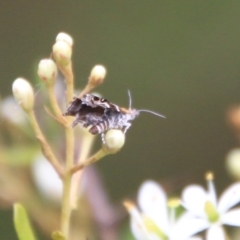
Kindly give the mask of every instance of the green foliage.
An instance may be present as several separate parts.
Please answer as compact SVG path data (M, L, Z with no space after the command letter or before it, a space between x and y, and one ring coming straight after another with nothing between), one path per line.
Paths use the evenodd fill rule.
M21 204L17 203L15 203L14 206L14 224L17 235L19 240L36 240L36 239L31 226L27 213L25 209Z
M37 152L39 152L39 147L36 145L31 145L31 147L28 146L30 145L25 144L27 145L16 145L14 146L14 151L11 150L13 147L5 148L3 154L4 152L4 158L1 160L2 162L12 166L26 166L30 165L36 155Z

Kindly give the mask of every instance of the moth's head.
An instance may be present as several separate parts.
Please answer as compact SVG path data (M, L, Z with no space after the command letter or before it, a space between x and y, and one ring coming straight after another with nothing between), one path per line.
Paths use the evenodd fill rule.
M136 109L130 109L131 120L132 120L139 116L140 112Z
M139 117L140 112L146 112L150 113L159 117L166 118L166 117L160 114L150 110L144 109L136 110L138 109L133 109L131 108L132 104L132 100L130 91L128 89L129 103L129 107L128 112L130 113L131 119L132 120L136 118L138 115Z

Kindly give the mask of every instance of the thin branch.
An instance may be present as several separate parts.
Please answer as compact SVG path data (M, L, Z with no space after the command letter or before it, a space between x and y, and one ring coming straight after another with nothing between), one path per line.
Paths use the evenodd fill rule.
M77 164L72 168L70 169L70 173L73 174L87 166L99 160L110 153L105 150L105 148L100 149L97 153L96 153L92 156L83 162Z
M58 122L59 122L65 127L69 126L68 125L68 122L66 118L62 115L62 112L60 108L56 99L56 97L54 93L54 89L53 86L48 86L47 88L50 101L52 108L58 120Z
M35 116L33 111L28 111L27 114L31 125L35 133L36 137L39 141L42 148L42 151L47 160L50 162L55 169L58 174L62 179L63 175L63 168L57 159L52 150L50 146L46 140L38 124Z

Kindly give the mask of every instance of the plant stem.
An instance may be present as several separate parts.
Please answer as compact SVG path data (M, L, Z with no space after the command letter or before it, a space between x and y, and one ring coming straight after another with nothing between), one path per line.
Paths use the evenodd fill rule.
M60 109L55 96L54 91L54 90L53 86L48 86L47 88L48 92L51 105L54 112L59 121L66 127L67 126L67 122L66 118L63 117L61 109Z
M46 140L38 124L35 116L33 110L27 112L27 115L29 119L31 125L35 133L36 137L39 141L41 145L43 154L46 158L51 164L55 169L59 176L62 177L63 175L63 169L61 165L56 157L53 152L50 146Z
M77 164L69 170L73 174L87 166L99 160L105 156L109 154L105 149L106 148L101 148L99 151L89 158L83 162Z
M62 66L58 65L59 68L63 75L64 75L66 83L67 88L66 95L67 103L68 105L71 100L72 100L73 96L73 86L74 82L73 77L72 65L71 61L67 66Z
M63 181L63 192L62 205L62 209L61 224L62 232L66 238L68 240L70 222L71 208L70 201L70 197L71 181L72 175L70 171L69 171L73 166L73 131L71 128L67 128L66 131L66 158L65 173Z
M74 140L73 129L68 127L65 127L66 141L66 154L65 173L63 181L63 190L62 203L61 224L61 228L62 232L65 237L66 240L68 240L69 239L70 227L71 207L70 200L71 182L72 174L69 170L73 167L74 161ZM70 104L68 103L72 100L73 94L73 77L72 66L71 62L66 66L58 66L65 78L67 88L66 93L67 103Z

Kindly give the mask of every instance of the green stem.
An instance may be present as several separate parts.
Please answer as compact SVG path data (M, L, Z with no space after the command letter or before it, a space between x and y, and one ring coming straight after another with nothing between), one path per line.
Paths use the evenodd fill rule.
M51 164L59 175L61 178L63 175L63 169L57 158L55 156L50 146L46 140L38 124L35 116L33 110L27 112L27 115L29 119L31 125L35 133L36 138L38 139L41 145L43 154L46 158Z
M97 153L96 153L92 156L83 162L81 162L77 164L73 167L70 169L70 173L73 174L87 166L99 160L110 153L105 150L105 148L100 149Z
M72 175L70 171L69 171L73 166L73 131L71 128L67 128L69 129L66 129L66 148L67 152L66 153L66 160L65 173L63 181L63 192L62 203L62 207L61 224L62 232L66 238L67 239L68 239L69 233L70 220L71 212L70 197L71 181Z
M55 96L54 91L54 90L53 86L48 86L47 88L48 92L51 105L54 112L59 121L66 127L67 126L67 122L66 118L63 117L61 109L60 109Z
M74 81L73 73L72 68L72 63L70 62L67 66L63 66L59 65L58 66L63 75L64 75L66 83L67 90L66 92L67 104L69 104L73 97Z
M71 208L70 199L71 185L72 175L70 171L70 170L73 166L74 162L74 140L73 129L71 128L65 128L66 138L66 156L65 173L63 181L63 190L62 203L61 224L61 228L63 235L64 235L66 240L70 239L69 238L70 226ZM58 66L65 78L67 88L66 93L67 103L70 104L68 103L72 100L73 94L73 77L72 66L71 62L66 66Z

